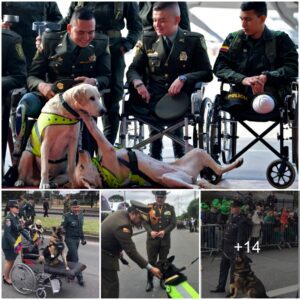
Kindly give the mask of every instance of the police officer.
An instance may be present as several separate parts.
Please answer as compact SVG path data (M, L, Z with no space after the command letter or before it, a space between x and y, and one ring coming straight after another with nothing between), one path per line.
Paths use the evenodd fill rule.
M140 227L143 220L147 220L148 216L149 208L145 205L136 201L131 201L131 205L127 210L120 210L108 215L102 223L101 228L101 256L102 268L101 272L102 276L101 287L101 298L119 298L119 281L117 272L119 271L119 258L123 263L128 264L122 257L121 251L124 250L129 257L141 268L145 268L152 274L157 277L162 276L159 270L145 260L138 252L132 238L133 230L134 226Z
M83 1L81 2L73 2L71 3L67 17L62 21L62 26L65 26L73 12L76 6L82 6L90 8L95 15L96 23L96 32L104 34L109 37L109 42L111 58L111 77L110 92L104 95L104 102L107 112L102 118L104 134L111 144L114 144L117 136L119 125L119 101L121 100L123 93L123 82L125 67L124 53L126 53L134 47L142 30L142 25L138 13L138 6L136 2L89 2ZM126 37L122 37L121 30L125 29L125 23L127 28L128 32Z
M11 30L2 29L2 166L4 166L6 151L7 141L9 122L9 118L11 107L11 97L8 97L9 91L16 88L20 88L26 85L26 78L27 74L26 67L26 61L22 46L22 38L16 33Z
M78 200L73 200L71 203L71 211L63 215L63 219L61 224L64 228L66 237L65 241L68 248L67 260L71 262L79 262L78 251L79 243L81 240L81 244L84 245L87 243L85 239L83 229L84 217L80 210L80 204ZM82 272L76 274L78 282L81 286L84 286L84 282Z
M16 129L18 137L18 142L15 146L15 153L20 152L21 144L21 140L24 133L25 123L23 118L26 116L37 118L45 102L54 96L53 83L61 80L62 81L57 87L62 92L70 87L64 86L64 79L71 79L98 87L99 91L109 86L110 70L110 56L108 46L108 40L106 36L95 34L95 18L92 12L86 8L79 8L74 13L66 32L45 32L43 36L42 50L36 52L27 80L28 87L31 92L24 95L21 100L17 108L16 125ZM88 137L87 132L83 131L83 148L88 151L93 155L93 145L92 139Z
M132 63L129 67L127 74L127 79L133 89L137 93L131 93L132 101L135 101L135 106L138 113L147 116L155 115L155 108L159 100L167 93L171 96L180 95L180 92L185 92L189 95L194 89L195 83L199 81L212 81L212 72L206 49L204 38L201 34L186 31L179 28L180 16L179 8L177 2L159 2L154 4L153 9L153 21L155 32L144 32L142 42L138 44L136 54ZM150 151L152 157L161 160L162 144L162 138L151 144ZM174 153L177 158L181 157L184 153L183 147L173 142ZM182 128L174 132L178 137L182 137ZM152 129L150 129L150 137L158 132ZM144 74L147 74L147 80L144 79ZM172 110L177 110L173 106ZM189 99L186 100L190 103Z
M29 69L33 58L36 51L35 42L36 37L38 33L32 30L32 23L35 22L49 21L50 22L59 22L62 18L62 16L56 2L2 2L2 15L15 15L19 16L19 23L2 23L2 28L10 28L17 33L23 38L23 47L27 63L28 71Z
M17 200L9 200L7 205L10 211L5 218L3 224L3 230L4 232L2 238L2 249L4 253L5 259L4 265L3 280L3 284L13 285L10 276L10 272L13 266L15 260L18 254L15 251L15 243L17 239L21 233L29 240L31 240L27 233L24 230L24 221L20 221L18 216L19 210L19 205Z
M241 212L242 202L238 200L234 200L231 209L231 214L225 228L223 240L223 249L220 267L219 280L218 285L215 290L211 290L212 293L224 293L228 275L230 269L230 284L234 282L234 261L237 254L237 247L243 247L239 249L239 253L240 252L244 251L244 245L248 238L248 224L247 219Z
M139 2L139 15L141 19L143 27L143 31L154 31L152 15L152 11L154 3L155 2L141 2L143 1ZM180 11L180 15L181 17L179 25L180 28L189 31L191 31L190 25L189 14L189 10L186 2L180 1L178 3Z
M235 84L235 85L223 106L233 113L238 113L244 108L249 108L254 95L265 93L269 93L278 99L282 99L287 84L293 77L298 77L298 56L295 45L286 33L279 31L273 31L267 28L265 24L267 16L267 7L266 2L242 2L240 16L243 29L229 34L223 43L214 66L214 72L217 77Z
M155 195L156 202L149 205L150 210L149 215L149 221L142 223L147 232L147 251L148 259L150 264L155 265L159 259L159 261L166 261L171 245L171 232L176 226L176 217L174 207L164 202L168 196L166 191L155 191L151 192ZM148 271L146 291L148 292L153 289L153 275ZM162 280L161 282L162 289L164 287Z

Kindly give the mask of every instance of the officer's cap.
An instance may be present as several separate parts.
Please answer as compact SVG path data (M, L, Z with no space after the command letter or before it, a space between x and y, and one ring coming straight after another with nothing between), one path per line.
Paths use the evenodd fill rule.
M165 196L169 193L166 191L152 191L152 193L156 196Z
M130 201L131 205L131 206L134 210L135 211L139 212L141 216L144 220L148 220L148 214L150 210L150 209L151 208L146 205L138 201L132 200Z
M9 208L11 208L16 207L14 208L19 208L19 204L17 200L9 200L7 206Z
M190 97L184 92L180 92L179 94L172 96L171 97L168 93L163 96L158 102L155 107L155 113L160 119L167 120L173 120L178 118L185 114L190 106Z
M79 206L80 205L80 201L78 200L72 200L71 205L72 206Z
M231 203L231 207L242 207L243 203L239 200L234 200L232 204Z

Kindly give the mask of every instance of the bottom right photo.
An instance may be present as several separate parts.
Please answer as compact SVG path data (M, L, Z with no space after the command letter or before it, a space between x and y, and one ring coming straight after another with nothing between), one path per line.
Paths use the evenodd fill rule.
M201 232L201 264L202 273L201 280L202 298L224 298L228 297L235 298L298 298L298 270L299 266L298 259L298 228L299 216L298 212L299 200L298 191L202 191L201 196L201 212L200 216Z

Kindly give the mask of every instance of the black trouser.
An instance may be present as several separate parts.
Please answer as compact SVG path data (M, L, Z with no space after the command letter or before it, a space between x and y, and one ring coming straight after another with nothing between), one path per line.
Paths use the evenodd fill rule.
M114 144L116 139L119 127L120 118L119 113L119 102L123 95L123 81L125 66L124 54L120 52L120 44L117 43L117 39L112 39L111 44L116 42L116 46L110 46L111 60L111 76L110 93L104 95L104 102L107 112L103 115L102 119L103 125L103 131L105 136L111 144Z
M226 284L229 271L230 269L230 283L233 283L234 281L234 260L230 258L229 258L223 251L220 265L220 269L218 286L217 288L221 289L225 289Z
M101 271L101 298L118 298L119 296L119 282L118 275L116 270L111 270L102 268Z
M159 261L163 261L166 260L169 253L170 245L170 243L168 243L159 238L149 240L151 239L148 238L146 243L148 259L150 264L153 265L155 265L157 261L158 257L159 257Z
M48 213L48 209L45 209L44 212L44 217L49 217Z

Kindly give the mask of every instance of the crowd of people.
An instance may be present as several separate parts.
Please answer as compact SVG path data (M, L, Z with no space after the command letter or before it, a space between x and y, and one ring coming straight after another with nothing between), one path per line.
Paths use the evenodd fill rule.
M257 201L253 200L253 196L250 192L242 201L241 212L246 217L247 223L247 235L246 239L250 241L250 245L254 246L258 240L260 245L262 246L279 245L287 244L289 246L298 242L298 207L289 208L283 205L279 206L278 201L272 193L264 201ZM210 202L203 202L201 206L201 224L204 225L202 231L202 242L203 248L210 248L214 249L221 247L222 235L230 216L230 206L232 201L224 198L220 199L215 198Z
M176 226L178 230L189 229L190 232L198 232L198 219L192 217L187 219L177 221L177 225Z

